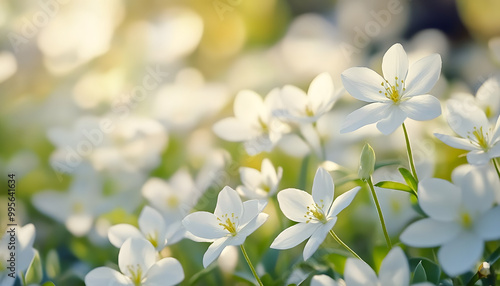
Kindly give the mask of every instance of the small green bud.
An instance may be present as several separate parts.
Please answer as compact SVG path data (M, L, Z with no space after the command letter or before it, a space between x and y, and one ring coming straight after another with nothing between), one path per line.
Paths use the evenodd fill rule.
M362 150L360 160L360 166L358 171L358 175L360 179L366 180L370 178L374 171L375 161L376 160L374 151L372 147L367 143L368 144L365 144Z

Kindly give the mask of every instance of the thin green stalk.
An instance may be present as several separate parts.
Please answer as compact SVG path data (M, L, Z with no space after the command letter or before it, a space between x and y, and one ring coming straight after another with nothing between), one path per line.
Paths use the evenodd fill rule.
M493 158L492 161L495 168L498 176L500 180L500 171L495 158Z
M338 243L346 249L355 257L362 261L363 261L363 259L341 240L331 229L329 232L330 234L337 242Z
M387 244L390 250L392 246L389 235L388 234L385 222L378 199L374 187L371 177L370 177L366 180L370 188L376 207L383 231Z
M263 284L260 279L256 272L256 271L253 266L251 262L243 245L242 243L240 246L240 247L243 254L253 274L257 281L260 286L263 286Z
M412 173L414 177L418 184L418 179L414 162L412 152L409 138L405 124L403 122L402 127L404 132L407 150L410 166Z

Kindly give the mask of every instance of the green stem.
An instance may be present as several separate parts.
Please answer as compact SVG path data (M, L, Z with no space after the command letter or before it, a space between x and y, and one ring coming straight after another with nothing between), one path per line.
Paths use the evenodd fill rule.
M330 230L329 232L330 234L337 242L338 243L346 249L355 257L362 261L364 260L348 246L332 231L334 230Z
M492 161L495 168L498 176L500 180L500 171L495 158L493 158Z
M409 138L405 124L403 122L402 127L404 132L407 150L410 166L412 173L417 183L418 183L418 179L414 162L412 152Z
M376 207L383 231L387 244L390 250L392 246L389 235L388 234L385 222L378 199L374 187L371 177L370 177L366 180L370 188Z
M260 279L255 270L251 262L243 245L242 243L240 246L240 247L243 254L246 260L246 261L250 268L259 285L262 286L263 286L263 284Z
M310 154L304 157L301 165L299 177L298 186L299 189L303 190L306 188L307 180L307 175L309 163L311 156Z

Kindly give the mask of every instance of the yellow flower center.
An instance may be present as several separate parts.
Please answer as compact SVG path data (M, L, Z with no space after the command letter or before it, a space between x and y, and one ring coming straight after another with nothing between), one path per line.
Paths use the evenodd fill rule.
M477 143L477 145L485 151L488 151L489 149L488 138L488 132L483 132L483 130L481 126L478 130L475 126L474 129L472 132L473 139L471 136L468 136L468 137L471 141L471 143Z
M270 130L269 129L267 125L262 119L260 116L258 118L259 124L263 132L266 133Z
M130 274L129 278L131 279L135 286L140 286L143 278L142 276L143 274L142 270L139 264L138 263L135 267L132 265L128 265L127 268L129 270Z
M314 113L312 109L307 105L305 109L305 112L308 117L313 117L314 115Z
M149 233L146 235L146 239L151 242L151 243L156 249L158 246L158 236L159 236L157 231L155 229L154 233Z
M490 105L486 106L485 111L485 113L488 119L490 117L493 115L493 111Z
M406 90L404 86L405 84L404 80L399 80L398 77L395 77L395 86L391 85L386 79L385 82L382 82L381 85L384 89L379 91L380 94L384 93L384 95L395 103L399 103L401 99L401 96L400 91L404 91ZM404 88L400 89L401 85Z
M228 214L224 214L221 218L217 217L218 222L219 220L219 225L223 227L226 230L234 237L237 233L235 220L239 218L237 216L236 218L232 212L230 217Z
M179 204L179 200L177 196L173 195L167 198L167 206L170 208L176 208Z
M461 214L461 223L464 228L470 228L472 226L473 222L471 216L466 212L465 212Z
M319 222L326 223L327 221L326 217L323 211L323 200L321 200L321 206L317 205L316 203L310 206L307 206L307 213L303 216L307 219L306 223L308 223L312 220L318 220Z

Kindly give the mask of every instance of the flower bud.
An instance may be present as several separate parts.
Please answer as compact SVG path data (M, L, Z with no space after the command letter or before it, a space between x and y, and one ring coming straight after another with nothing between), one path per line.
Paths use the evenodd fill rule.
M358 175L360 179L366 180L370 178L374 171L375 161L376 160L374 151L372 147L367 143L368 144L365 144L362 150L360 160L360 166L358 171Z
M490 275L491 274L490 265L488 262L484 262L479 266L478 273L478 274L480 278L481 279Z

